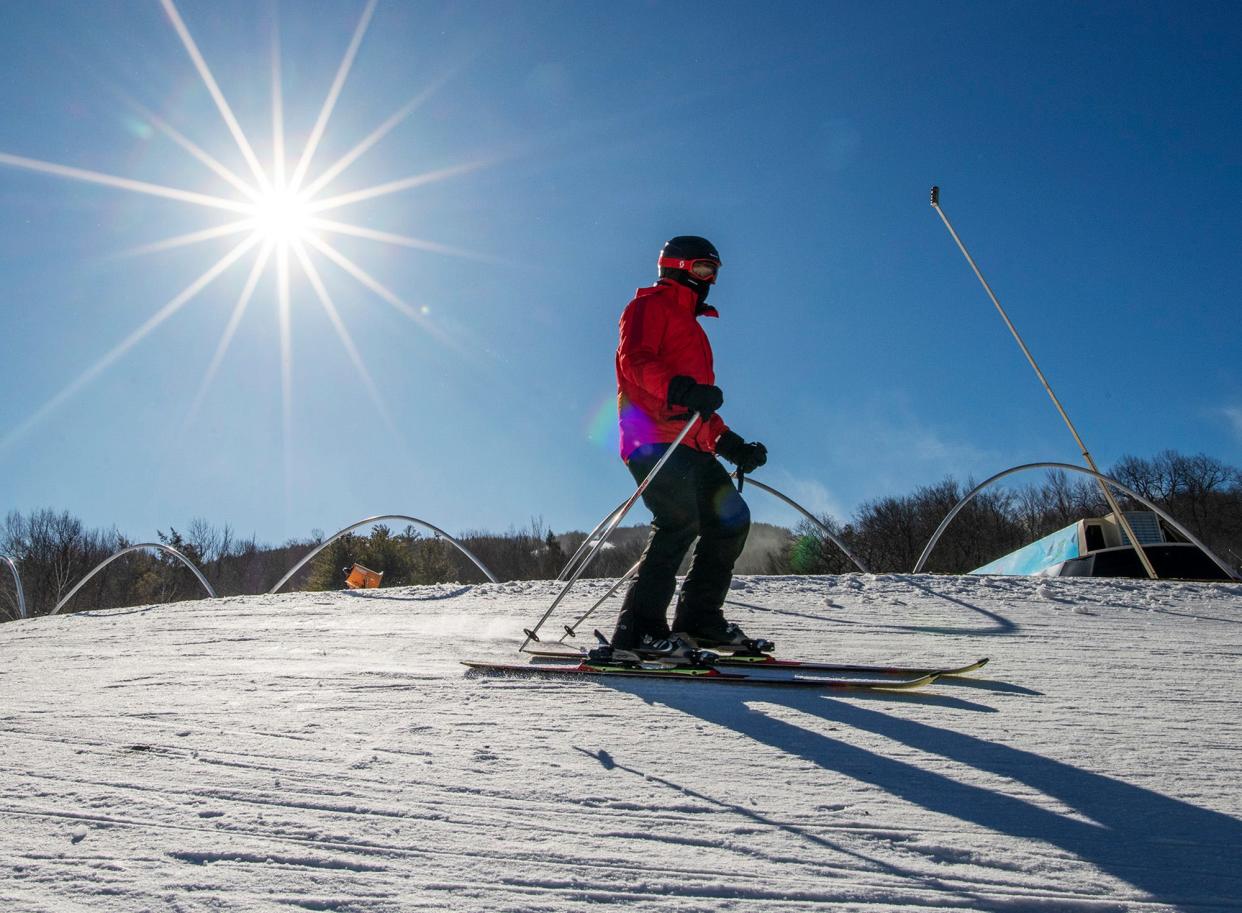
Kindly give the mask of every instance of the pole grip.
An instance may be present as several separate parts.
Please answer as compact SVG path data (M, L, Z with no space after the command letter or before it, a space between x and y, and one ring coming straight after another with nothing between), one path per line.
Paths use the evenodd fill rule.
M930 205L934 207L939 207L939 198L940 188L937 186L932 186L930 193Z

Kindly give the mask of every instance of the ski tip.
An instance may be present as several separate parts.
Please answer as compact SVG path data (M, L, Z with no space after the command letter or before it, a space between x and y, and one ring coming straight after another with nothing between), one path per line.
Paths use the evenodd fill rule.
M959 667L939 670L940 676L945 677L961 676L979 670L989 663L989 658L985 657L980 659L973 663Z
M845 680L838 680L834 686L848 689L853 688L875 692L912 690L921 688L931 685L945 673L935 670L910 678L886 680L872 679L855 681Z

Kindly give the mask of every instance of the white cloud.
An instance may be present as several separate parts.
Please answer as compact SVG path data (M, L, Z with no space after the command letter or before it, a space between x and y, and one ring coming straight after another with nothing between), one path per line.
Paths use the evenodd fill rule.
M950 475L963 484L972 477L977 481L1025 460L988 439L988 430L915 411L908 396L898 391L871 391L863 398L839 400L811 417L803 416L798 420L817 423L817 447L788 456L774 446L772 460L754 476L785 494L817 517L827 514L840 522L848 522L862 503L884 497L907 495L920 485L935 484ZM752 495L747 490L746 497L756 520L794 527L803 519L801 514L762 492Z
M826 514L840 521L848 520L849 512L829 488L817 480L795 476L786 470L773 466L770 472L766 466L762 481L797 503L816 517L822 517ZM800 513L765 492L762 496L746 497L756 519L788 526L795 526L804 519Z
M834 437L830 449L830 460L838 465L851 467L860 481L865 483L867 499L886 495L907 493L913 486L951 475L961 480L973 474L989 474L1003 468L1002 456L996 449L980 447L976 442L983 434L971 434L970 428L961 436L915 412L906 396L898 393L873 396L859 412L840 422L842 434Z
M1232 406L1220 410L1228 420L1236 437L1242 442L1242 407Z

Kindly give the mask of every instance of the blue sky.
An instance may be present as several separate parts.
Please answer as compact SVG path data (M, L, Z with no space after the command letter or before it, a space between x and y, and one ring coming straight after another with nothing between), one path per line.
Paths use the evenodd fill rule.
M927 200L931 184L1101 463L1172 448L1242 464L1242 375L1237 354L1242 181L1242 11L1234 4L1001 3L377 3L306 172L310 182L413 100L406 114L318 193L321 200L449 168L447 176L321 213L369 231L432 242L448 252L335 233L321 237L388 291L388 301L312 246L308 254L336 313L335 321L292 257L286 342L283 347L275 260L269 261L209 385L203 384L259 252L256 246L142 338L133 334L248 235L241 233L145 253L134 250L236 220L235 213L65 175L64 167L239 201L239 189L187 151L188 144L246 182L250 167L160 2L47 2L6 8L0 64L0 510L54 507L141 538L199 516L271 542L334 529L373 513L411 513L452 531L521 527L537 516L556 529L589 528L631 490L616 453L613 364L617 317L636 287L651 283L659 244L676 233L712 238L726 262L712 299L723 315L710 325L727 422L771 452L761 477L817 511L846 515L861 502L953 476L981 478L1020 462L1080 459L1073 441ZM286 172L294 171L368 4L363 0L266 4L180 0L175 7L262 167L273 174L273 35L278 35ZM750 499L758 519L794 523L795 515L757 490Z

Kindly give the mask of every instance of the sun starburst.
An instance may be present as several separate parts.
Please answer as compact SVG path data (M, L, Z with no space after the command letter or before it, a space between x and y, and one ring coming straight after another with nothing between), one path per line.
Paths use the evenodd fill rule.
M312 216L308 205L309 201L286 185L278 184L264 194L253 204L251 226L255 233L267 241L277 244L294 244L305 240L312 232Z
M286 460L288 456L292 414L291 271L298 268L324 311L361 382L390 428L393 421L311 256L319 255L408 319L425 325L425 310L412 307L334 247L327 236L339 234L453 256L486 258L466 250L324 217L345 206L416 188L491 164L485 160L465 162L344 193L325 194L331 183L418 107L444 80L418 93L345 154L315 174L314 159L376 9L377 0L367 0L304 147L296 157L286 162L284 110L278 30L273 30L271 64L272 160L266 168L256 153L173 0L159 1L250 172L243 176L226 166L159 116L133 101L129 102L153 126L236 190L235 196L198 192L0 151L0 165L161 198L235 215L233 221L145 244L127 253L152 254L232 235L244 236L234 247L115 346L0 439L2 450L88 385L249 253L255 259L189 411L192 415L207 394L263 275L274 273L281 348L280 365Z

